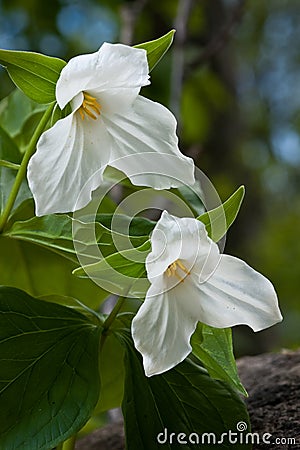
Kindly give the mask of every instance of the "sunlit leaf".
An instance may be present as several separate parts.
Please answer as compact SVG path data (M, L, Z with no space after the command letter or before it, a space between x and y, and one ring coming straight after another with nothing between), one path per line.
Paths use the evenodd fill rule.
M4 234L4 236L29 242L42 246L58 253L74 262L78 262L78 255L83 254L87 258L98 261L102 254L105 256L116 252L116 246L123 248L134 247L139 246L147 240L150 232L156 223L143 218L136 218L132 219L126 215L99 214L94 217L85 216L82 221L77 220L65 214L53 214L40 217L32 217L27 220L17 220L11 223ZM93 249L96 245L102 251L98 255L94 255ZM112 220L117 227L111 230ZM128 230L129 235L125 232Z
M134 46L137 48L141 48L147 50L147 56L150 72L155 67L164 55L167 52L173 41L175 30L172 30L166 34L158 39L144 43L139 44Z
M122 295L133 295L137 297L143 297L149 287L149 283L147 279L145 264L145 260L150 250L150 242L148 241L139 247L114 253L96 263L88 265L78 268L73 271L74 275L81 278L90 278L101 281L101 285L108 291Z
M222 205L199 216L198 219L205 224L208 234L213 241L217 242L225 235L227 231L234 221L238 213L244 196L245 190L244 186L240 186L234 194L226 201Z
M61 71L66 64L63 60L32 52L8 50L0 50L0 64L6 68L12 80L18 88L22 90L27 96L36 102L46 104L55 101L55 87Z
M53 214L40 217L33 217L28 220L15 222L4 234L4 236L11 238L29 242L42 246L56 252L69 259L75 262L79 261L74 246L74 240L77 237L82 236L86 239L81 243L88 254L88 246L94 243L87 240L89 234L84 232L87 226L87 225L76 220L77 231L77 235L73 237L72 227L74 223L74 219L65 214ZM97 222L94 227L95 229L95 242L101 243L101 237L105 230ZM80 228L81 233L78 232Z

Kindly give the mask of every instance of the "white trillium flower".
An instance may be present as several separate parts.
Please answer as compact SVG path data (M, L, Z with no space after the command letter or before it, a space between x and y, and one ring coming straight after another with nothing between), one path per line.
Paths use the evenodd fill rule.
M152 233L151 240L152 250L147 257L146 262L147 275L151 284L144 301L132 322L132 333L135 346L142 355L146 375L150 376L167 371L185 359L191 351L190 339L196 328L198 321L217 328L225 328L240 324L248 325L255 331L262 330L282 320L276 293L270 281L241 260L232 256L220 254L218 246L208 237L204 224L196 219L190 218L177 218L164 211Z
M62 70L56 86L56 97L58 105L62 109L70 102L72 112L66 117L56 122L54 126L42 134L37 145L37 150L31 159L28 168L28 182L36 203L36 212L38 216L58 212L67 212L80 209L91 200L91 194L102 182L104 169L109 165L118 169L125 173L133 184L149 186L158 189L167 189L194 182L194 165L192 159L186 157L179 151L176 133L176 120L170 111L160 104L149 100L139 95L141 87L149 84L149 69L145 50L130 47L125 45L104 43L96 53L73 57Z

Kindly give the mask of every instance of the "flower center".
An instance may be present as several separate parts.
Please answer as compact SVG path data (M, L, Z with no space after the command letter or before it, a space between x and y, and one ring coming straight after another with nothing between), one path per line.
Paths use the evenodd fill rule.
M184 282L184 280L186 276L190 275L190 272L180 260L176 260L176 261L169 265L165 273L166 273L168 277L174 276L178 278L181 281L179 282Z
M83 92L84 98L82 104L78 110L80 114L82 120L84 120L85 116L86 115L95 120L97 119L97 116L99 116L101 112L101 106L98 102L96 98L92 96L85 92Z

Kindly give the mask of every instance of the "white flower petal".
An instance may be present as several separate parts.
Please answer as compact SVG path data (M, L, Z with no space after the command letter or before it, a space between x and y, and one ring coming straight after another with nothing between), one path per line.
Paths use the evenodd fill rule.
M146 266L148 278L151 282L155 282L155 278L165 272L169 265L179 259L183 262L187 270L193 270L193 266L196 260L198 261L198 268L200 263L202 264L202 280L204 276L209 276L215 269L219 261L219 251L217 246L208 236L205 227L203 223L193 218L179 218L171 215L165 210L161 216L151 235L151 244L152 250L146 258ZM177 284L179 279L175 279Z
M151 283L144 302L132 323L132 333L136 348L142 354L145 371L148 376L161 373L172 368L184 359L191 350L190 339L199 321L217 328L225 328L240 324L249 325L255 332L266 328L282 320L276 293L270 281L239 259L226 255L220 255L218 247L208 236L203 223L191 218L177 218L164 211L151 236L152 251L148 256L146 262L147 273ZM167 271L170 262L175 262Z
M175 216L170 215L167 211L163 211L160 219L153 230L151 236L151 250L146 259L146 267L148 279L153 282L157 276L161 275L165 272L169 265L179 258L182 247L180 239L182 236L181 230Z
M37 144L37 150L30 160L28 167L28 181L35 200L37 216L53 213L68 212L79 209L86 205L91 199L91 192L102 183L102 174L109 160L111 145L111 141L105 130L101 120L86 119L83 121L77 113L72 113L64 119L60 120L51 128L43 133Z
M152 291L153 287L151 285L146 298L132 322L132 334L135 346L142 355L144 368L147 376L157 375L170 369L185 359L191 351L190 338L195 330L197 323L197 319L185 312L184 298L179 298L175 289L163 295L157 295L153 296Z
M187 290L185 296L193 296L201 307L198 313L198 320L203 322L211 326L219 328L231 327L235 325L242 324L248 325L255 331L259 331L283 320L278 305L277 295L271 282L240 259L227 255L222 255L218 266L212 276L205 283L199 284L199 279L194 273L190 281L186 283Z
M102 101L106 107L106 102L112 111L119 107L123 107L125 102L129 106L137 96L141 87L149 84L148 65L146 51L142 49L138 49L120 44L114 44L104 43L97 52L90 54L80 55L71 59L62 70L56 88L56 96L59 107L64 108L79 92L86 91L92 94L96 93L97 99L101 100L101 93L103 93Z
M138 96L132 107L125 115L117 114L111 117L103 116L108 132L114 141L113 150L113 155L110 165L124 172L130 179L133 184L138 185L150 186L157 189L167 189L184 185L190 185L194 183L194 164L191 158L185 156L178 150L178 140L176 134L176 120L169 110L159 104L142 97Z

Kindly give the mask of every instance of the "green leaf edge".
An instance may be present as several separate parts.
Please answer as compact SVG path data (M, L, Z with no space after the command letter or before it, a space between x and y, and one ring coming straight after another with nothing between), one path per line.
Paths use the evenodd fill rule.
M221 365L219 365L219 369L225 376L214 376L215 368L209 364L213 361L213 365L219 364L217 360L212 357L207 347L202 347L202 344L205 338L203 334L203 330L201 328L202 339L202 343L196 343L192 336L191 340L191 344L193 349L192 354L198 359L208 372L211 377L218 380L224 381L230 384L236 388L243 396L248 397L248 393L239 379L239 375L237 371L236 363L233 352L232 343L232 333L229 327L230 332L230 336L226 336L226 340L230 339L229 340L230 352L232 356L234 363L233 369L237 378L232 378L226 369ZM203 362L201 356L204 352L206 357L209 361L209 363ZM216 339L217 344L219 345L219 341L220 340ZM212 326L208 328L213 328ZM197 349L195 348L197 345Z
M145 241L141 246L130 249L127 249L123 251L113 253L97 262L76 268L72 272L72 274L80 278L89 278L89 275L85 271L85 269L93 269L104 264L104 260L112 269L116 270L113 265L108 263L115 258L120 256L123 258L127 259L126 256L133 251L137 251L139 252L146 251L148 248L150 252L150 240ZM145 273L145 268L141 268L140 277L142 277ZM135 264L140 266L145 265L141 262L135 262ZM95 269L95 273L98 271ZM119 273L122 274L122 272Z
M134 48L145 49L147 52L147 56L149 67L149 71L152 71L166 53L172 44L174 36L176 30L172 28L169 32L157 39L153 40L143 43L135 45ZM158 58L155 57L155 52L159 47L164 47L164 50L160 54ZM146 48L150 46L150 51ZM152 48L156 43L156 47Z
M218 242L226 234L228 230L235 220L240 209L245 193L245 188L242 184L223 204L216 208L209 211L197 217L197 220L200 220L204 224L209 235L213 241ZM221 219L226 225L224 231L214 234L214 224ZM233 205L234 207L234 213L232 214Z
M55 95L55 89L53 89L53 96L49 92L38 94L32 94L29 89L23 89L16 80L21 77L18 73L17 77L15 72L19 70L32 73L26 66L26 64L39 64L52 71L54 75L53 79L51 78L46 78L42 75L38 75L33 72L33 76L42 80L42 82L46 82L55 86L61 71L66 64L66 62L59 58L53 57L36 52L0 49L0 63L7 71L14 84L26 95L37 103L48 104L56 100ZM24 58L26 62L25 66L26 67L20 66L16 63L10 61L10 56L15 55L17 59L20 58ZM50 61L58 65L55 69L49 64ZM24 83L30 85L31 83L25 79ZM40 60L41 61L34 61L34 57ZM57 68L61 65L60 70ZM57 79L55 79L57 74Z

